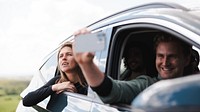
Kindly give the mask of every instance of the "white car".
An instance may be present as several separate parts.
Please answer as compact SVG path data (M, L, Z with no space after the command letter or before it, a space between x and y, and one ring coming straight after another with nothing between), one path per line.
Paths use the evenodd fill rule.
M126 43L132 41L140 41L146 44L150 50L148 56L150 57L149 64L149 72L152 74L157 74L155 67L154 57L155 55L153 48L154 41L153 40L157 33L162 32L168 33L192 45L194 51L197 54L190 58L198 65L195 66L198 73L199 56L198 54L200 50L200 9L194 9L192 10L174 3L150 3L128 9L112 15L87 26L87 28L92 30L92 32L103 32L106 36L105 40L106 42L104 50L95 52L95 56L94 60L100 70L114 79L119 80L120 73L124 72L124 65L122 56ZM109 104L105 104L101 101L96 93L89 88L88 89L88 95L83 95L75 93L66 92L67 98L67 105L61 110L64 112L103 112L134 111L138 112L159 111L157 112L166 111L182 111L180 112L196 111L200 111L200 74L195 75L189 75L185 77L169 80L161 81L149 87L136 97L132 104L133 105L119 104L113 105ZM47 57L47 59L42 63L40 68L38 68L38 74L35 74L29 85L21 94L22 99L28 92L35 90L40 87L53 77L60 74L57 71L57 52L58 48L55 48ZM35 106L31 107L24 107L21 100L17 108L17 112L34 112L38 110L41 111L49 111L45 109L49 99L49 97ZM73 36L70 36L63 41L63 43L67 41L73 41ZM57 104L61 106L61 103Z

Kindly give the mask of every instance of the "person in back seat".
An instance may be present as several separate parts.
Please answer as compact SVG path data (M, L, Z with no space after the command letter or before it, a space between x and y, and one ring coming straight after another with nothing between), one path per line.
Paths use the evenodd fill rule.
M198 69L199 61L199 54L196 50L192 49L190 61L189 65L185 67L184 72L184 76L190 75L194 74L199 73L199 67Z
M146 50L147 48L143 43L139 42L129 42L126 46L123 54L124 60L124 65L126 68L126 69L120 76L120 80L126 80L126 81L134 79L139 76L142 75L147 74L146 70L147 66L146 67L147 60L146 62L147 58L147 50Z

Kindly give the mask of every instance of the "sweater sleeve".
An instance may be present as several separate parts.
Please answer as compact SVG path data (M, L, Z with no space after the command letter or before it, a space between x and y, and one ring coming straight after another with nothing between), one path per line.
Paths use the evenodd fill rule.
M31 106L35 105L40 102L47 98L48 96L54 93L54 91L52 89L52 85L56 83L54 82L60 77L55 77L53 78L43 86L36 90L28 93L23 99L23 105L26 106Z
M110 82L112 85L110 90L109 91L109 95L108 93L105 95L101 95L98 93L97 93L100 97L103 102L105 103L114 104L118 103L131 104L131 103L136 96L142 91L149 86L155 82L151 77L147 76L140 76L135 79L130 81L124 81L114 80L111 78L107 77ZM108 85L107 86L107 87L105 85L103 89L102 87L101 90L102 92L106 90Z
M112 88L112 84L111 79L106 76L105 75L103 82L97 87L91 87L93 91L94 90L99 96L108 96L110 93Z

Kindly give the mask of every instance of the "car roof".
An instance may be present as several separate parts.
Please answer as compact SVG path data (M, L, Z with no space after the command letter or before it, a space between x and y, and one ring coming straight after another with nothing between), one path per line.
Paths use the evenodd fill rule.
M191 30L192 31L200 35L200 9L196 8L192 9L191 7L187 8L181 5L175 3L169 2L151 2L153 3L149 3L137 6L123 10L119 12L113 14L100 20L93 23L87 26L88 29L93 30L99 29L104 27L107 26L117 23L130 20L144 18L154 18L169 21L180 25ZM67 40L68 40L71 38L73 38L73 36L71 35L63 41L62 40L61 44ZM198 24L195 23L199 22L198 23Z
M185 19L189 19L189 21L195 21L193 20L200 22L200 17L196 15L200 15L199 9L190 9L174 3L166 2L156 2L154 3L150 3L134 7L118 12L102 19L96 22L91 24L88 26L89 28L94 30L98 28L99 28L123 21L128 20L139 18L145 18L149 17L162 19L171 20ZM185 14L180 14L183 13ZM177 20L176 22L178 22ZM177 19L174 19L175 18Z

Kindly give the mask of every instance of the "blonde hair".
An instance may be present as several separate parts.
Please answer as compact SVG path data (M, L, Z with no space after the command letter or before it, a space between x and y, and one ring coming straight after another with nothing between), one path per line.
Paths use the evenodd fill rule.
M69 48L73 49L72 46L72 42L65 42L59 49L57 56L58 69L60 73L61 77L60 79L55 82L62 82L69 81L68 77L67 77L66 73L61 70L59 64L59 54L64 47L71 47ZM82 72L78 64L76 68L75 68L77 72L79 78L78 83L79 81L80 85L85 86L87 86L87 84Z

